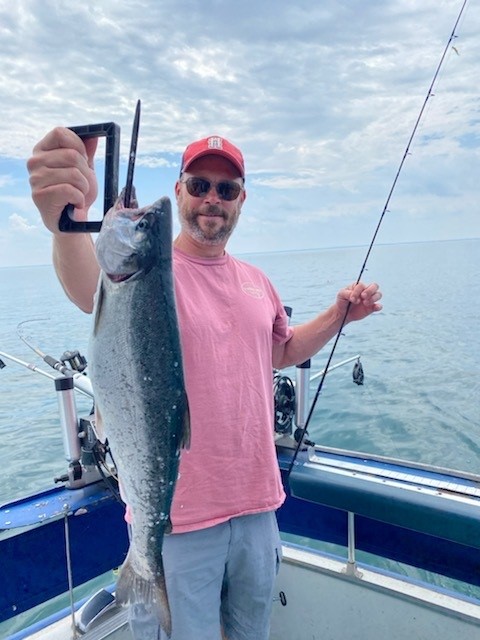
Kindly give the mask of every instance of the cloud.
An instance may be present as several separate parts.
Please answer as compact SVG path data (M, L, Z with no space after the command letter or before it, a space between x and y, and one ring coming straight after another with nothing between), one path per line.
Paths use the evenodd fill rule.
M15 181L12 175L0 175L0 189L3 189L4 187L8 187L14 184Z
M116 3L106 1L99 9L92 0L77 6L65 1L38 3L20 0L14 9L4 3L4 38L0 47L8 81L4 85L7 119L12 121L15 107L23 103L21 114L28 123L17 121L15 129L25 132L20 137L1 144L20 151L28 137L35 142L34 126L88 121L90 117L109 114L128 123L136 96L144 100L144 123L149 144L143 151L162 148L179 151L192 130L214 129L218 124L246 144L255 129L261 131L259 151L281 133L291 141L311 142L334 128L339 136L354 125L362 127L379 108L386 111L401 99L404 105L404 84L408 81L410 92L424 89L440 51L439 34L446 35L451 11L436 11L440 18L433 25L420 20L435 3L418 3L368 3L348 2L339 7L328 1L317 7L310 2L298 2L295 7L268 0L262 3L247 1L238 12L229 3L181 1ZM392 118L390 125L397 126L397 120Z
M115 121L122 127L121 156L125 163L136 99L143 100L136 174L140 197L157 197L175 182L182 150L190 140L210 134L224 135L242 147L246 158L248 196L242 221L236 231L235 246L250 246L251 220L259 221L259 229L271 219L269 248L317 246L317 238L359 237L370 222L363 216L372 209L381 210L460 8L448 0L379 0L311 1L245 0L242 5L214 0L139 0L72 3L68 0L18 0L14 3L0 0L0 59L2 66L0 140L0 174L1 202L24 217L28 225L35 225L39 216L29 198L28 176L14 162L24 164L34 145L51 127ZM413 207L419 192L425 216L431 216L439 208L452 235L480 235L477 224L461 230L450 212L479 198L474 168L478 162L480 131L478 82L480 6L469 2L454 42L459 54L450 48L410 150L397 188L404 204ZM435 239L435 226L422 228L408 225L401 236L416 239L420 231ZM342 219L342 228L323 228L318 235L319 218L327 225ZM294 210L297 214L286 238L283 223ZM446 199L440 204L436 197L441 191ZM14 204L13 198L23 199L22 207ZM6 219L0 212L0 232ZM350 231L347 224L360 225Z
M283 173L279 173L275 175L261 175L261 172L257 172L252 179L252 184L259 187L267 187L275 189L292 189L313 187L318 185L321 172L307 171L295 173L292 172L287 174Z
M18 214L14 213L9 216L9 225L10 229L14 232L29 233L38 229L38 225L29 224L28 220Z

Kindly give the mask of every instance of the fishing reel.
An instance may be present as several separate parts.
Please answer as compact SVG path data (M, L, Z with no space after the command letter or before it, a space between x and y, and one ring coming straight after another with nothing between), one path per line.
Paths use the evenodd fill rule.
M72 351L68 351L64 352L59 361L64 365L69 367L72 371L76 371L80 373L84 372L87 366L87 361L85 357L77 350Z
M55 386L63 444L64 454L68 464L67 472L53 479L57 483L64 483L68 489L79 488L102 479L108 484L114 494L118 493L115 480L115 464L107 442L97 431L93 407L88 416L84 417L78 416L75 398L76 391L91 399L93 404L94 396L91 382L86 374L87 360L78 350L65 351L60 359L47 354L34 345L19 331L19 337L30 348L50 367L55 370L56 374L50 374L37 366L0 351L0 356L52 380ZM4 361L0 357L0 370L6 366ZM26 321L17 326L20 327L30 321Z
M296 409L296 397L294 384L288 376L281 374L279 370L274 370L273 381L274 411L274 431L281 436L288 436L292 434L292 427ZM285 311L289 319L292 317L292 307L284 306Z
M287 435L292 433L292 426L295 413L296 401L295 389L293 381L287 376L275 371L273 381L274 409L274 429L276 433L283 435Z

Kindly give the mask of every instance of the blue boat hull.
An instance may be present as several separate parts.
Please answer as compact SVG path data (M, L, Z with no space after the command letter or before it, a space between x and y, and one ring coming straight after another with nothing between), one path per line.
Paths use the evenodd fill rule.
M354 522L354 545L356 550L369 552L377 556L460 581L466 585L480 587L480 505L475 478L455 477L442 470L411 468L399 462L364 458L357 455L317 449L312 455L302 453L287 482L287 473L292 455L292 450L279 449L279 459L288 499L277 515L282 533L300 536L305 546L320 541L348 547L351 537L349 530ZM0 623L69 590L66 555L66 526L68 530L73 585L77 586L118 566L123 562L128 546L127 529L123 518L124 508L101 481L80 489L56 488L0 507L0 575L5 576L0 583Z

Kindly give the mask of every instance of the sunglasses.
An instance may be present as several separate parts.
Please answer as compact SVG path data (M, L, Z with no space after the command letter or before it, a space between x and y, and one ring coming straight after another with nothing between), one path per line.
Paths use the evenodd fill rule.
M190 177L184 180L181 180L186 186L189 195L195 197L204 198L209 192L212 186L214 186L219 197L225 201L231 201L236 200L243 189L243 186L236 182L227 180L217 182L213 182L203 178L195 177Z

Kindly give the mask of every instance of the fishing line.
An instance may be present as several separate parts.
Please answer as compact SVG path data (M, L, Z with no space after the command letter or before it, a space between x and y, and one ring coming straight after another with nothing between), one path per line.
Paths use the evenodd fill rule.
M387 213L389 204L405 162L410 152L411 145L430 99L433 95L433 89L451 44L456 37L456 30L462 16L468 0L464 0L445 48L436 69L432 80L410 136L386 200L357 279L354 286L359 283L362 277L385 215ZM299 430L299 436L295 450L287 472L287 481L289 477L303 442L320 394L323 387L324 381L347 319L352 303L349 301L343 316L340 327L338 331L317 389L306 420L304 427Z
M23 332L23 325L33 322L49 320L47 318L36 318L28 320L20 322L17 326L17 333L21 340L31 349L47 364L54 369L67 376L71 376L73 372L66 367L65 364L53 357L43 352L26 338Z

